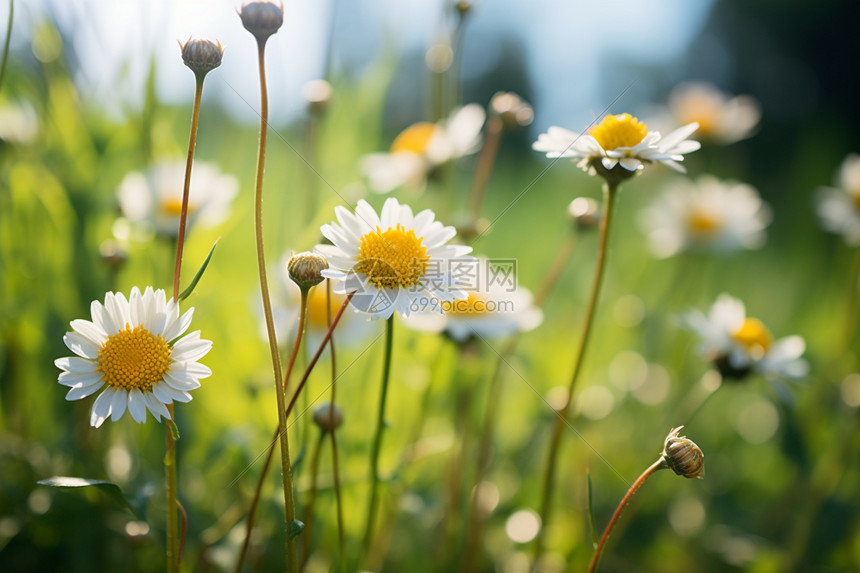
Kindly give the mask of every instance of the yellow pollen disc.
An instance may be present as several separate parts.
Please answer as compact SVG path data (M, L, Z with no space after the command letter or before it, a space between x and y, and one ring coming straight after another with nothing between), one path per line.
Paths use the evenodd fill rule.
M171 197L163 200L161 204L162 211L168 215L177 217L181 215L182 205L182 197ZM192 210L192 206L189 201L188 210L189 214Z
M391 146L391 152L394 153L406 151L421 155L426 152L430 141L437 128L433 123L425 122L421 122L412 125L399 134L395 139Z
M379 288L411 287L417 285L426 270L430 256L426 254L426 247L422 246L423 237L416 237L414 230L407 231L399 223L396 228L390 228L383 232L377 227L376 231L361 236L357 263L353 270L366 276L370 283Z
M313 288L308 295L307 306L307 321L310 326L326 329L328 325L328 318L326 306L326 292L325 285L319 285L324 288ZM330 308L332 321L343 303L345 297L332 292Z
M704 235L708 235L721 228L721 220L717 217L709 213L699 210L695 210L688 214L687 220L688 228L695 234Z
M733 338L748 349L752 353L758 355L764 355L769 348L773 340L773 336L764 324L760 320L753 318L746 318L740 329L733 334Z
M458 316L470 316L488 314L487 301L475 293L469 291L467 299L463 300L449 301L442 301L441 306L446 314Z
M588 133L595 138L604 150L614 150L621 147L633 147L642 141L648 133L648 127L630 114L625 113L618 115L608 115L596 126L589 129Z
M130 326L114 335L110 335L99 351L97 371L101 373L104 380L111 388L129 390L138 389L143 392L150 391L155 383L159 382L169 370L171 359L171 349L162 335L153 335L141 325L134 328Z

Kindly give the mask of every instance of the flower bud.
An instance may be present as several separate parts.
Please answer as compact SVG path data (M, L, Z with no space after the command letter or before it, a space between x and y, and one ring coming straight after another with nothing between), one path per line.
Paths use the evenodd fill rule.
M200 78L213 69L219 67L222 61L223 49L219 42L215 43L208 40L193 40L190 38L184 45L180 44L182 57L185 64L188 67Z
M341 409L335 405L332 409L331 403L325 402L314 409L313 414L313 421L324 431L333 431L343 423L343 414Z
M462 0L455 3L455 8L461 17L465 16L467 14L471 11L472 6L471 2Z
M679 426L671 431L664 443L662 458L665 466L673 470L676 474L689 478L702 478L704 473L704 455L700 448L691 440L685 437L679 437L679 433L683 426Z
M283 5L277 5L271 2L263 1L255 1L244 4L239 13L243 26L257 38L258 42L265 42L272 34L276 33L283 23Z
M324 80L319 79L307 82L303 87L302 92L304 97L308 103L311 112L315 114L319 114L325 111L331 98L332 90L330 83Z
M118 242L112 239L104 240L99 247L99 252L102 260L107 267L113 270L117 270L124 265L128 258L128 254L126 250L122 248Z
M290 278L303 290L307 290L325 280L321 272L329 267L328 263L324 257L312 252L303 252L292 256L289 260L287 265Z
M597 226L600 220L599 205L594 199L582 197L578 197L571 202L568 208L568 215L581 231L593 228Z
M501 117L506 127L525 127L532 123L534 116L533 108L519 96L511 92L497 92L492 98L490 102L490 109Z

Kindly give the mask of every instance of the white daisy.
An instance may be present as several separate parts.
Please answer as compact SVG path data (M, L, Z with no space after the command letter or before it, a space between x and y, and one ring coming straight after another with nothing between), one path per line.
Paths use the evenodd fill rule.
M643 169L645 163L660 162L679 172L686 172L678 162L683 160L683 155L701 148L698 142L686 139L699 127L696 123L685 125L663 138L659 132L649 131L646 125L627 113L618 115L608 115L597 125L589 129L586 134L581 134L558 127L551 127L531 146L537 151L545 152L548 158L566 158L581 159L577 165L594 176L596 172L591 162L599 159L605 170L611 170L617 165L631 172Z
M191 401L190 391L200 387L199 380L211 375L211 370L197 361L209 352L212 342L200 338L200 330L184 335L191 323L193 308L180 316L178 304L172 299L167 301L163 289L155 291L148 286L143 294L134 286L128 299L121 293L106 293L104 305L98 301L91 302L91 321L80 319L71 322L72 331L65 334L64 343L76 356L57 359L54 364L63 371L59 377L59 383L70 388L66 400L79 400L107 386L92 405L90 424L98 428L109 416L114 421L119 420L127 409L135 422L144 423L148 409L157 420L171 418L166 404Z
M652 252L659 258L668 257L684 251L732 252L741 249L755 249L761 247L766 239L765 229L771 220L771 208L762 201L756 189L749 185L730 181L721 181L711 176L703 175L694 182L686 179L679 179L669 186L655 204L643 210L639 220L649 239Z
M464 342L473 337L489 338L529 331L539 326L543 319L542 311L534 306L531 291L518 285L514 276L502 268L494 268L487 259L479 258L471 264L470 279L466 289L468 296L465 300L448 301L441 303L444 313L424 312L419 308L404 321L406 325L416 330L434 332L444 332L457 342Z
M301 289L289 276L287 264L292 255L289 251L283 257L274 274L276 278L272 285L271 299L275 328L279 343L287 345L288 341L295 338L301 302ZM315 352L328 330L328 317L326 309L326 283L322 282L308 291L308 310L305 335L306 347L310 353ZM373 330L372 326L365 318L358 315L353 309L344 312L334 332L337 342L349 345L358 343L367 338ZM336 292L333 284L330 303L330 311L333 319L345 300L345 295ZM258 307L260 322L260 333L264 340L267 336L261 301Z
M755 132L761 118L761 107L757 100L750 95L732 96L722 91L712 84L705 82L687 82L677 86L669 95L667 108L655 110L648 123L663 129L671 129L694 122L698 123L697 138L721 144L730 144L751 137Z
M11 144L24 145L32 143L38 134L39 125L36 112L29 103L15 104L2 102L0 106L0 141Z
M447 118L435 123L427 122L419 122L408 127L395 138L389 153L376 153L365 156L361 161L361 168L367 178L371 190L378 193L387 193L398 187L408 183L415 184L423 181L431 169L444 163L477 152L481 143L481 132L486 116L485 110L479 104L469 104L463 107L455 109Z
M317 245L316 250L328 260L330 268L321 273L326 277L340 281L335 290L343 294L355 292L350 304L374 318L388 318L396 311L407 317L414 306L425 307L442 312L440 301L449 301L467 298L467 293L461 288L457 275L461 266L474 260L469 254L472 247L446 244L456 233L454 227L442 225L429 208L414 216L410 207L401 204L394 198L388 198L379 216L365 200L360 200L354 214L339 206L334 209L339 222L321 226L321 232L334 245Z
M854 154L849 154L842 163L838 175L837 188L823 188L819 189L817 200L817 212L822 225L828 231L842 235L845 242L851 246L860 246L860 155Z
M769 378L801 378L808 373L808 363L801 357L805 350L805 342L801 336L790 336L777 340L760 320L746 316L744 302L723 293L712 306L707 316L699 310L690 311L685 317L686 324L703 339L698 350L706 360L713 360L723 377L741 379L752 371Z
M160 163L145 173L133 172L126 176L119 187L118 196L121 211L128 219L166 236L177 236L182 203L185 172L185 161L170 161ZM192 169L189 196L188 225L214 226L226 220L229 215L232 202L238 193L239 185L235 176L221 173L215 165L197 161Z

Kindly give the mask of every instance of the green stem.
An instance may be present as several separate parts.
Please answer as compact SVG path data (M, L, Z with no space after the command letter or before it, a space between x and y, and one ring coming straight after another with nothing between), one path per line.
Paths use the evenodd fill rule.
M662 468L666 467L662 456L642 473L630 487L616 509L611 519L603 533L600 539L592 559L589 569L589 573L594 573L597 569L605 545L612 530L628 502L645 481L654 473Z
M7 25L6 36L3 53L2 60L0 63L0 88L2 88L3 78L4 80L9 54L12 28L14 13L14 0L10 0L9 15Z
M315 444L311 460L311 485L309 495L308 503L306 508L305 527L302 533L303 543L303 554L300 569L304 570L310 555L311 548L310 544L314 519L314 509L317 495L320 455L326 432L325 430L321 430L319 437Z
M335 495L338 533L340 572L345 571L345 540L339 470L339 464L336 431L329 432L331 443L332 453L333 483ZM333 421L335 414L337 370L334 337L329 340L331 363L331 392L329 416ZM331 281L326 279L326 300L327 322L330 329L332 324L331 307Z
M477 233L476 225L480 215L480 211L485 193L494 165L497 156L503 128L503 121L497 113L491 113L486 125L485 140L477 159L472 182L470 204L470 214L473 230Z
M170 421L165 423L167 438L166 452L164 461L166 476L167 518L167 545L166 556L168 573L179 573L178 548L177 490L176 457L176 451L175 442ZM170 414L170 420L175 419L173 404L168 404L167 407Z
M278 432L280 438L285 509L285 531L287 562L287 572L292 573L298 572L298 562L295 544L290 537L290 529L295 517L295 506L293 496L292 474L287 429L287 421L284 390L282 382L282 372L276 336L267 279L263 241L262 214L262 193L268 123L268 103L265 68L265 47L266 39L258 40L258 62L261 96L259 141L255 185L255 232L258 269L268 338L272 362L278 414Z
M601 219L599 243L595 275L588 304L579 347L575 357L573 371L568 388L567 400L559 415L555 417L552 437L545 470L539 514L543 524L535 539L534 567L538 567L544 551L545 532L551 522L552 500L555 487L558 455L570 409L590 338L591 330L603 279L607 254L607 248L614 203L618 190L618 184L605 183L603 191L604 199L604 215Z
M372 446L370 462L370 475L371 487L363 544L364 555L367 555L372 543L378 498L379 470L379 457L381 448L382 436L385 424L384 417L392 354L393 326L394 320L393 316L387 319L385 349L380 394L380 399L375 436Z

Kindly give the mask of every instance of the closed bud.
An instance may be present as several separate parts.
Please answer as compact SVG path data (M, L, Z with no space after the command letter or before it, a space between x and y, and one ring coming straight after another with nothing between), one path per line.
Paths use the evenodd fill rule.
M684 426L679 426L671 431L664 443L662 458L665 466L673 470L676 474L689 478L702 478L704 473L704 455L700 448L691 440L678 434Z
M210 71L220 66L222 61L223 49L219 42L215 43L208 40L194 40L190 39L181 47L182 58L185 64L188 67L200 78Z
M471 2L465 1L458 1L455 5L455 7L460 16L463 17L471 11L472 6Z
M533 108L519 96L511 92L497 92L492 98L490 102L490 109L501 117L505 126L509 128L524 127L532 123L534 116Z
M599 205L594 199L582 197L578 197L571 202L568 208L568 214L572 220L580 230L585 230L593 228L597 226L600 220Z
M328 263L324 257L315 253L309 252L303 252L292 256L287 263L289 276L303 291L307 290L323 281L322 271L329 268Z
M340 408L336 406L332 407L330 403L326 402L315 408L313 412L313 421L324 431L333 431L343 423L343 414Z
M271 2L263 1L257 1L255 2L249 2L243 5L239 13L243 26L257 38L258 42L265 42L272 34L276 33L283 23L283 5L277 5Z

